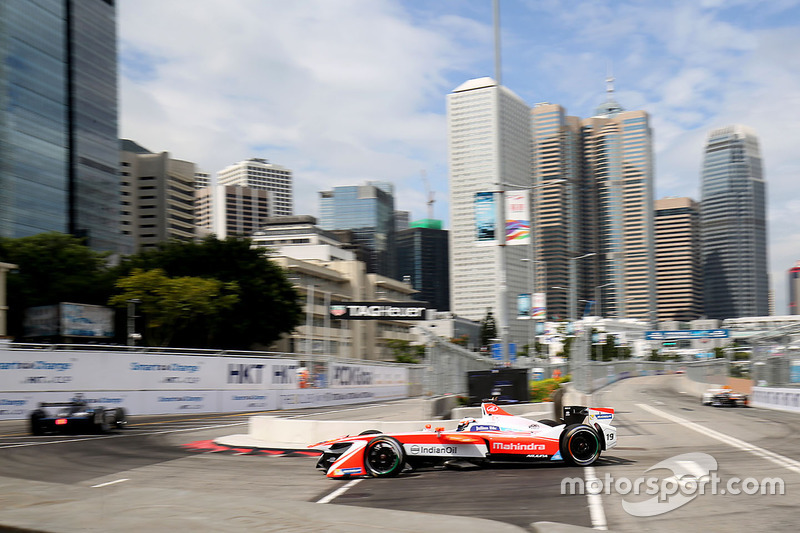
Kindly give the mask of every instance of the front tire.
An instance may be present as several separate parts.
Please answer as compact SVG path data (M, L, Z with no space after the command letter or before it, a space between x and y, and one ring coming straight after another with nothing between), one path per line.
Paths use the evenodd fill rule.
M123 429L127 424L127 417L124 408L116 408L114 412L114 425L116 429Z
M385 435L381 435L374 438L366 445L364 453L364 462L365 468L370 475L374 477L395 477L402 471L406 462L405 453L403 448L400 442L393 438Z
M562 434L560 440L560 449L562 457L567 463L577 466L589 466L595 462L600 455L601 449L601 445L597 434L594 429L587 425L583 424L575 424L566 428Z
M44 434L44 429L42 426L41 420L44 416L43 412L39 410L32 412L30 418L30 431L32 435L38 436Z

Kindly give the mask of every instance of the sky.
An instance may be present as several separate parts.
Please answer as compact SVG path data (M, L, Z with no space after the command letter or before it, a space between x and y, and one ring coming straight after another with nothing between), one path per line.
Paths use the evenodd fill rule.
M434 217L448 222L446 95L468 79L495 75L493 0L118 0L120 79L120 134L155 152L165 151L212 174L239 161L255 156L292 169L295 182L295 214L318 215L318 191L375 180L395 184L396 209L411 211L412 220L426 217L427 182L435 198ZM563 105L571 116L589 117L605 99L606 77L613 73L616 99L626 110L642 109L650 113L654 139L656 198L685 195L699 201L703 146L710 130L737 123L751 127L759 137L767 189L769 259L776 314L788 314L787 271L800 256L800 0L500 0L502 83L531 106L543 101Z

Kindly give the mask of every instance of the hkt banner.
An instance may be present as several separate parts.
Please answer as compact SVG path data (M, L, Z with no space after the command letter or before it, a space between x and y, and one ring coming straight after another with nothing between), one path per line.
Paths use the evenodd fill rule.
M529 195L527 191L509 191L505 193L506 208L505 235L507 245L521 245L530 243L530 220Z

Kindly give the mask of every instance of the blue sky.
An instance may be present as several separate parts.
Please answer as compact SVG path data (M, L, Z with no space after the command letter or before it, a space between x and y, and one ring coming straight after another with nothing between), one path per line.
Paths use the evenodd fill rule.
M492 0L119 0L118 5L121 68L120 87L120 134L154 151L169 151L174 158L189 160L212 173L244 158L262 157L293 169L296 182L295 211L299 214L318 214L317 191L376 179L395 183L398 209L411 210L413 218L425 217L424 171L436 193L435 216L448 220L445 96L465 80L494 74ZM573 115L587 118L605 98L605 79L610 64L616 81L616 100L625 108L649 111L655 139L656 197L689 196L698 200L703 143L710 129L736 123L747 124L759 134L768 190L770 265L777 314L787 313L786 272L800 257L800 50L800 1L776 0L613 1L501 0L503 83L530 105L544 101L561 104Z

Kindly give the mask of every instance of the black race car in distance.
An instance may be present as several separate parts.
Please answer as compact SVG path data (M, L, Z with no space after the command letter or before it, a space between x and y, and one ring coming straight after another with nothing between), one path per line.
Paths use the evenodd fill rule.
M34 410L30 415L30 430L33 435L41 435L47 433L104 433L112 428L121 429L127 424L127 418L125 410L121 407L113 408L107 408L100 406L91 406L85 401L80 398L69 402L41 402L38 409Z

